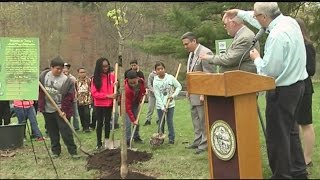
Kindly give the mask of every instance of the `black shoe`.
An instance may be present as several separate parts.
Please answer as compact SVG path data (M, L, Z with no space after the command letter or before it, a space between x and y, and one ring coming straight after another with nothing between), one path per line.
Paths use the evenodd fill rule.
M149 121L147 120L143 126L151 125L151 121Z
M31 136L30 134L30 139L35 139L36 137L36 135L32 134Z
M169 140L169 144L174 144L174 140Z
M187 146L184 148L189 149L197 149L199 147L197 146L196 146L192 144Z
M313 165L312 161L311 161L307 164L306 165L307 169L308 167L312 167Z
M89 133L90 131L90 129L85 129L84 131L85 133Z
M139 137L135 138L134 137L134 142L139 143L143 143L143 140Z
M114 129L119 129L120 125L119 127L119 123L115 123Z
M197 149L194 154L200 154L206 151L203 149Z

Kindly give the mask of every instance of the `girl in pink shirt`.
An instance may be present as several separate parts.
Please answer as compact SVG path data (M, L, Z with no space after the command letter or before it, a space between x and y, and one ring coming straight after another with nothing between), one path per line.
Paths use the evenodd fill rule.
M114 73L110 72L110 64L108 59L104 58L99 58L96 62L93 79L91 85L91 92L94 102L94 106L96 110L97 127L96 129L97 141L97 145L96 149L101 149L102 145L102 138L101 140L102 132L102 128L104 124L105 130L105 147L109 143L110 127L110 123L112 112L113 103L113 99L117 97L114 91L115 79Z

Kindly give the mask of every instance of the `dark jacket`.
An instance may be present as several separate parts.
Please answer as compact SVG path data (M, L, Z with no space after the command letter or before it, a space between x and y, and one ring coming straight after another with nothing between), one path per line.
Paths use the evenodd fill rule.
M61 111L63 111L66 115L66 116L69 120L72 115L73 117L73 102L75 95L75 91L74 87L75 87L73 80L68 77L64 84L62 85L60 93L62 94ZM44 112L45 104L45 94L40 87L39 92L38 105L38 109L40 112ZM42 72L39 79L42 84L44 84L45 76L50 70L51 69L49 69Z
M128 81L129 80L125 79L125 101L126 113L127 113L129 117L131 122L132 122L136 121L136 117L135 117L133 112L132 109L132 105L135 104L140 104L141 101L146 92L145 83L143 79L141 78L139 78L139 84L140 88L138 96L135 98L134 90L129 86Z
M311 79L311 77L315 74L316 66L316 55L314 46L311 44L313 43L305 42L306 52L306 68L308 75L308 77L304 80L305 84L305 94L310 94L314 93L313 85Z

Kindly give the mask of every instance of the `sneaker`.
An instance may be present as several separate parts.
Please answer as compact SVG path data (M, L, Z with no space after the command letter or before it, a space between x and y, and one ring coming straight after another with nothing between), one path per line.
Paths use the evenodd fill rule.
M95 149L97 150L101 150L102 149L102 145L97 145Z
M151 121L149 121L147 120L143 126L151 125Z
M45 139L44 137L43 137L39 137L35 140L39 142L46 140Z
M90 129L85 129L84 131L85 133L89 133L90 131Z
M174 144L174 140L169 140L169 144Z
M80 155L76 154L71 154L71 158L74 159L80 159Z
M50 155L52 159L55 159L59 157L59 154L55 154L53 153Z

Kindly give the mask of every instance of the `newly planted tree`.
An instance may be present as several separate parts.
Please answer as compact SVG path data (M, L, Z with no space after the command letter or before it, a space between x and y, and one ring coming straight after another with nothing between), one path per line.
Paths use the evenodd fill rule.
M131 36L131 35L134 31L136 27L139 23L141 19L141 15L138 12L139 10L133 14L132 19L130 19L130 21L127 19L128 7L127 3L115 3L115 8L107 12L107 16L113 23L115 28L116 28L118 35L118 59L119 67L121 67L119 71L121 75L123 71L122 64L122 56L124 48L124 44L126 39ZM121 92L121 114L122 120L121 133L122 131L121 138L121 159L120 176L125 179L128 173L127 156L126 124L125 97L124 84L124 80L123 80L120 86Z

